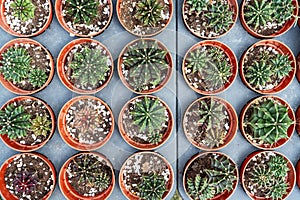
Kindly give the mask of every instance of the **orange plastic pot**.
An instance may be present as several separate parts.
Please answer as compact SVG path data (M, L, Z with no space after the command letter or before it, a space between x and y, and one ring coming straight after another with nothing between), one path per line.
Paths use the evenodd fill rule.
M36 156L42 160L47 164L51 171L52 175L53 182L53 186L52 189L40 200L48 200L53 192L55 188L56 182L56 171L54 166L50 160L45 156L39 153L23 153L21 154L17 154L11 157L7 160L3 164L1 167L0 174L0 183L1 187L0 188L0 192L3 198L7 200L18 200L19 198L9 192L9 191L5 186L6 184L4 179L6 171L10 164L17 156L22 155L27 155Z
M55 131L55 116L53 111L51 107L43 101L37 98L29 96L18 96L6 102L0 109L0 110L4 110L8 105L14 103L14 102L23 101L29 99L35 101L40 101L46 108L51 118L51 122L52 126L51 127L51 131L47 139L41 143L34 145L26 145L19 143L14 140L12 140L6 135L8 134L1 134L0 137L4 143L5 144L10 148L16 151L25 152L29 152L37 150L44 146L50 139L53 135Z
M287 88L292 82L294 77L296 73L296 59L293 53L290 48L280 41L270 39L268 40L262 40L254 44L247 49L242 56L240 60L240 66L239 71L241 79L246 86L250 89L258 93L263 94L275 94L280 92ZM288 76L284 77L278 85L271 89L264 90L260 90L255 88L250 85L246 78L244 74L244 63L246 58L249 51L257 47L270 47L274 49L280 53L281 54L286 55L288 56L290 61L291 61L292 70L290 71Z
M80 153L74 155L67 160L63 165L61 168L59 175L59 184L60 190L66 199L75 200L75 199L86 200L107 200L113 191L115 184L115 178L114 169L110 161L103 155L97 152L78 152ZM111 182L108 188L104 191L93 197L89 197L80 195L71 185L69 182L67 174L68 167L71 161L76 157L83 154L91 154L100 158L106 161L106 163L111 170L112 173Z
M185 55L183 61L182 66L182 70L183 76L188 86L196 92L203 95L208 95L217 94L221 93L225 91L232 85L236 78L238 69L238 62L236 57L234 53L228 46L221 42L214 40L205 40L207 41L202 41L196 44L189 49ZM231 75L226 83L220 88L215 90L209 91L205 91L194 87L190 84L188 79L185 73L186 61L187 57L189 53L203 46L206 46L215 47L222 50L226 55L229 59L229 63L230 61L232 75Z

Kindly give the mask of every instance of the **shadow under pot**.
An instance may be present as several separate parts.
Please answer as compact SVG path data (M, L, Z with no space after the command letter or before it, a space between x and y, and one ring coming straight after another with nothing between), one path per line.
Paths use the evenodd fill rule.
M183 186L185 192L191 200L202 199L218 200L222 199L226 200L230 198L236 189L238 184L238 170L237 166L233 160L228 156L220 152L207 152L194 155L186 164L183 174Z
M91 199L96 200L107 200L113 191L115 184L115 176L113 167L110 161L103 155L99 153L95 152L82 152L77 154L76 154L67 160L62 167L59 174L59 183L60 189L62 193L66 199L76 199L87 200Z
M296 23L298 12L298 4L297 0L270 1L264 0L243 0L241 7L240 17L241 23L247 32L253 36L259 38L271 38L276 37L282 35L288 31Z
M182 10L183 19L184 23L191 33L198 37L205 39L212 39L221 37L228 33L233 27L237 20L238 16L238 4L236 0L223 0L225 1L219 0L214 1L200 0L196 1L190 0L184 0Z
M263 40L254 44L250 47L244 53L240 61L240 75L243 82L248 88L258 93L263 94L274 94L284 90L291 84L295 75L296 71L296 60L292 52L289 47L282 43L276 40Z
M142 0L144 1L136 0L118 0L116 6L118 19L122 26L130 33L137 36L142 37L150 37L158 34L163 31L167 27L170 22L172 18L173 12L173 0Z
M241 182L243 188L248 196L252 199L266 200L275 199L287 199L293 189L295 185L295 170L290 160L282 154L277 152L267 151L258 151L250 154L243 162L240 170Z
M0 81L3 86L8 90L16 94L23 95L29 95L40 91L50 84L54 74L54 62L51 55L49 51L38 42L31 39L21 38L17 39L14 39L5 44L0 50Z
M69 32L71 36L86 37L93 37L98 35L102 33L109 25L111 21L113 12L113 4L111 0L91 0L87 1L67 0L57 0L55 4L56 18L57 16L58 21L63 28L68 32Z
M52 7L51 0L0 0L0 26L8 33L15 36L20 37L31 37L36 36L44 32L48 28L51 23L52 19Z
M84 39L77 39L72 41L63 47L59 54L57 61L57 72L59 77L61 81L67 88L73 92L80 94L90 94L98 92L104 88L110 81L112 77L113 73L113 60L111 55L108 49L102 44L96 40L82 38Z
M244 106L240 114L240 130L245 138L254 146L261 149L275 149L280 147L287 143L292 136L295 129L295 116L293 111L289 104L281 98L273 96L263 96L251 100Z
M26 96L18 96L8 101L1 107L0 112L0 136L3 142L10 148L17 151L26 152L33 151L38 149L42 147L49 141L53 134L55 130L55 116L50 106L41 100L34 97Z
M0 175L0 192L3 198L8 200L29 199L36 199L45 200L49 199L51 195L55 188L56 180L56 172L54 166L48 158L41 154L37 153L23 153L21 154L17 154L11 157L1 166Z
M111 137L113 133L114 127L114 119L113 114L109 106L99 98L91 96L79 96L72 99L65 104L62 108L59 114L58 119L58 129L61 136L65 143L74 149L81 151L94 150L103 146Z
M222 43L218 41L211 40L209 41L202 41L191 47L185 55L183 60L182 67L182 71L184 79L191 89L200 94L206 95L217 94L223 92L229 88L232 84L237 76L238 64L237 59L233 51L229 47Z
M158 91L162 89L167 83L170 79L172 74L173 68L173 64L171 55L168 49L159 41L155 39L146 38L144 39L138 39L131 42L124 48L119 56L118 63L118 73L121 80L126 87L133 92L139 94L150 94Z
M144 151L142 152L138 152L132 155L127 159L123 165L120 170L119 178L119 182L120 188L124 196L129 200L152 199L160 199L165 200L171 191L173 187L174 183L174 173L172 167L168 161L164 157L157 153L149 151Z
M233 107L228 102L221 98L208 96L209 97L203 97L195 101L189 106L185 112L183 119L183 129L186 136L190 143L196 147L203 150L218 150L223 148L229 144L233 139L236 134L238 126L238 118L236 113Z
M139 96L130 100L130 101L126 103L120 113L118 122L120 134L127 143L133 147L142 150L150 150L155 149L163 145L170 137L172 133L174 122L173 116L171 111L167 104L157 97L151 96L145 95L147 96Z

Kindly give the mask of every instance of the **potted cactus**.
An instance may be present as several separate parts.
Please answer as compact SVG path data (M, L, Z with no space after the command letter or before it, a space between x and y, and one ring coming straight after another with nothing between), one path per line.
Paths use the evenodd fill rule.
M260 151L252 153L246 158L242 164L241 169L241 182L244 189L248 196L252 199L259 199L263 200L276 199L286 199L292 191L294 187L295 183L295 170L290 160L282 154L277 152L267 151Z
M248 102L243 108L240 114L240 130L244 136L250 143L258 148L263 149L273 149L278 148L284 145L291 137L295 129L295 116L293 111L289 104L282 99L278 97L272 96L263 96L254 99Z
M66 199L77 199L86 200L90 199L99 200L106 200L111 194L115 185L115 177L113 167L109 160L101 154L96 152L81 152L69 158L63 165L60 171L59 176L59 183L60 189Z
M101 147L109 140L112 135L114 128L114 119L113 114L109 106L99 98L92 96L79 96L72 99L65 104L62 108L59 114L58 119L58 129L61 136L64 141L71 147L77 150L81 151L90 150L94 150Z
M291 83L295 75L296 71L296 60L294 56L292 51L284 44L276 40L262 40L249 47L245 52L242 57L240 63L240 75L242 80L247 87L254 91L258 93L265 94L274 94L279 92L283 90L288 87Z
M189 199L194 200L202 199L205 200L229 199L236 189L238 182L238 170L237 166L231 158L224 154L219 152L206 152L194 155L187 163L184 170L183 175L183 185L185 193L188 195Z
M167 27L171 20L173 13L173 0L117 0L117 12L118 18L121 24L128 32L137 36L149 37L157 34L163 31Z
M173 170L171 166L167 160L162 156L157 153L148 151L144 151L142 152L138 152L130 156L125 162L121 168L119 176L119 181L120 187L122 192L126 198L131 200L150 199L166 199L173 187L174 183L174 175Z
M238 118L236 113L234 109L228 102L221 98L208 96L209 97L203 97L193 102L187 109L184 115L183 120L183 129L186 136L190 142L196 147L205 150L218 150L228 145L233 139L237 131L238 125Z
M113 5L111 0L66 0L57 0L55 4L55 8L56 14L58 21L63 28L70 33L71 36L88 37L93 37L103 32L109 25L112 18L113 10Z
M170 53L166 47L159 41L154 39L147 38L145 39L138 39L131 42L123 49L119 57L118 62L118 72L121 80L128 89L135 93L142 94L150 94L156 92L160 90L166 85L170 78L172 73L173 67L172 58Z
M57 72L60 79L63 84L70 90L76 93L83 94L90 94L98 92L104 88L108 84L112 77L113 73L113 60L111 55L108 49L102 44L95 39L80 39L74 40L69 43L63 48L59 54L57 61Z
M236 0L224 0L226 1L218 0L214 1L204 0L184 0L182 10L183 20L186 26L190 32L197 36L205 39L209 39L218 38L224 35L229 32L237 21L238 13L238 5Z
M55 116L50 106L41 100L34 97L26 96L18 96L6 102L0 109L0 136L4 143L9 147L17 151L27 152L36 150L40 148L46 144L52 136L55 130Z
M46 30L50 24L52 20L52 9L51 0L0 0L0 26L8 33L18 37L29 37L36 36L40 34Z
M230 87L234 81L237 75L238 65L236 56L230 48L221 42L217 41L209 40L211 41L202 41L191 47L185 55L183 60L182 69L184 79L191 88L198 93L205 95L216 94L220 93L224 91Z
M297 0L282 0L278 1L258 0L243 0L241 8L241 13L240 15L241 23L248 33L249 33L255 37L262 38L270 38L279 36L283 34L289 30L297 21L298 9L298 4Z
M3 163L1 167L0 174L0 192L4 199L10 200L27 199L36 199L45 200L49 199L51 195L54 190L56 182L56 172L54 166L48 158L41 154L37 153L23 153L21 154L17 154L11 157Z
M143 95L134 98L127 102L123 108L120 113L118 122L119 128L120 133L124 140L130 145L138 149L143 150L149 150L157 148L162 145L168 140L172 133L174 122L171 110L167 105L167 104L157 97L153 96L147 96Z
M0 50L0 81L4 87L15 94L26 95L32 94L37 92L45 88L51 81L53 77L54 73L54 63L51 55L49 51L38 42L30 39L21 38L12 40L5 44Z

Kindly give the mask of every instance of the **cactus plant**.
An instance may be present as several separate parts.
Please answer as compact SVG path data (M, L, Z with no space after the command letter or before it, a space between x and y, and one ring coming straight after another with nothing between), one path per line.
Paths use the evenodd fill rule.
M123 64L126 70L128 70L128 76L127 78L131 81L128 81L131 86L135 91L139 91L147 90L157 87L164 79L164 71L168 70L168 64L166 60L167 51L160 48L157 41L147 40L142 39L133 45L129 46L127 52L123 54Z
M247 70L245 70L245 76L249 83L255 87L255 88L264 87L268 84L267 83L271 82L271 77L273 74L271 69L271 65L268 65L266 61L262 60L261 62L254 61L252 65L247 68Z
M210 80L210 82L208 85L209 88L220 88L226 84L231 76L232 76L231 67L231 65L225 60L221 61L220 59L218 62L206 71L208 80Z
M20 193L24 195L27 195L31 193L38 188L38 179L37 174L36 172L20 171L22 172L16 171L16 174L14 178L13 182L16 192Z
M202 178L198 173L193 181L193 179L188 179L187 183L188 189L188 193L190 196L191 197L196 200L205 200L213 198L215 195L215 189L213 185L208 183L208 179L206 178Z
M49 131L51 131L52 122L51 121L47 115L42 116L36 115L36 117L32 120L31 121L31 125L30 130L33 131L35 136L37 136L41 135L46 137Z
M186 59L187 63L187 68L192 70L192 73L196 73L197 72L201 74L203 74L206 70L208 67L208 65L214 65L213 61L213 57L205 51L203 51L203 50L199 48L194 51L191 51Z
M109 187L109 186L111 182L110 178L107 174L102 172L99 172L94 175L96 175L95 180L95 181L94 185L100 188L101 188L102 191Z
M190 13L195 12L198 14L196 15L201 15L199 14L203 11L207 11L208 9L209 0L187 0L186 3L190 5L190 9L189 11Z
M75 80L73 81L83 87L91 86L94 88L98 86L101 82L101 81L105 81L107 74L110 70L110 66L108 64L109 58L104 54L102 50L98 49L92 49L88 47L85 47L82 52L77 52L74 54L74 58L70 64L70 68L73 70L71 78Z
M135 17L143 23L145 27L146 26L155 27L160 20L162 20L161 12L163 11L164 7L158 0L141 0L143 1L139 1L136 5L136 10Z
M13 15L23 21L26 21L30 19L33 19L35 15L35 11L36 7L35 6L32 2L31 0L13 0L11 4L10 5L12 9Z
M148 200L148 199L155 200L159 200L163 198L163 194L167 191L166 188L166 181L165 181L163 176L155 173L150 173L152 174L142 176L142 180L141 181L138 185L139 195L138 195L141 199Z
M35 87L39 87L43 86L43 84L47 81L48 77L45 71L46 70L39 69L35 69L30 71L29 76L28 78L30 83Z

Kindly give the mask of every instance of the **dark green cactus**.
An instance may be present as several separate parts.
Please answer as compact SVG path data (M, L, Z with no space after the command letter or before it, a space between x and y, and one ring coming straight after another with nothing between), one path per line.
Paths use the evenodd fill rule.
M188 179L187 184L188 192L189 196L196 200L205 200L210 199L214 197L216 193L215 189L213 185L209 183L207 178L202 178L198 173L193 181L193 179Z
M91 49L87 47L86 46L82 52L78 52L74 54L74 58L70 64L70 68L73 70L72 75L72 79L74 79L76 84L79 84L84 87L90 86L95 87L97 87L100 82L106 80L107 74L108 74L110 70L110 66L107 64L109 60L109 58L104 54L102 50L96 49Z
M31 125L30 130L37 136L41 135L46 137L48 133L49 132L50 132L52 127L52 123L48 116L46 115L42 116L36 115L36 117L32 120L31 121Z
M207 11L208 10L208 6L209 2L208 0L187 0L186 3L190 5L189 13L190 11L190 13L195 12L198 14L196 15L201 15L199 14L203 11Z
M90 22L97 17L98 11L99 1L95 0L66 0L66 5L68 8L66 11L66 13L73 17L73 23L77 24L77 23L90 25Z
M163 194L167 191L166 186L166 181L165 181L163 176L155 173L150 173L152 174L142 176L141 182L138 185L139 197L144 200L160 200L163 198Z
M210 88L219 88L223 87L226 83L228 83L229 78L232 76L231 67L231 65L225 60L221 61L221 60L217 62L216 65L212 65L211 67L206 70L208 80L212 83L208 84Z
M261 62L255 61L253 63L250 67L248 67L244 74L247 81L256 88L265 87L267 83L271 82L271 77L273 74L272 75L271 65L268 65L266 61L262 60Z
M294 18L293 13L295 9L295 7L292 0L275 0L277 1L271 2L275 4L276 10L274 13L274 16L278 24L282 25L283 24L288 20L292 18L293 16Z
M35 6L32 2L31 0L14 0L10 5L11 9L12 7L13 15L16 17L22 20L22 21L26 21L30 19L33 19L35 15L35 11L36 7Z
M136 5L136 12L134 16L143 23L144 26L156 27L159 21L163 19L161 15L161 11L163 11L164 7L158 0L140 0Z
M290 61L288 56L286 55L280 54L276 54L275 58L270 60L272 68L272 73L274 73L280 79L285 77L289 75L290 71L292 70L291 61Z
M202 74L208 69L208 65L214 65L213 61L213 57L208 53L199 48L196 49L196 50L189 52L189 53L186 59L187 63L187 68L192 70L192 74L193 73L199 72L201 74Z
M28 78L30 83L35 87L39 87L43 86L46 82L48 78L48 76L45 71L45 70L38 69L34 69L29 72L29 76Z
M13 104L9 104L4 110L0 110L0 125L1 129L0 130L0 134L7 134L8 137L13 140L17 138L21 138L27 136L27 132L30 128L31 126L30 119L31 115L26 112L24 108L24 106L16 106Z

